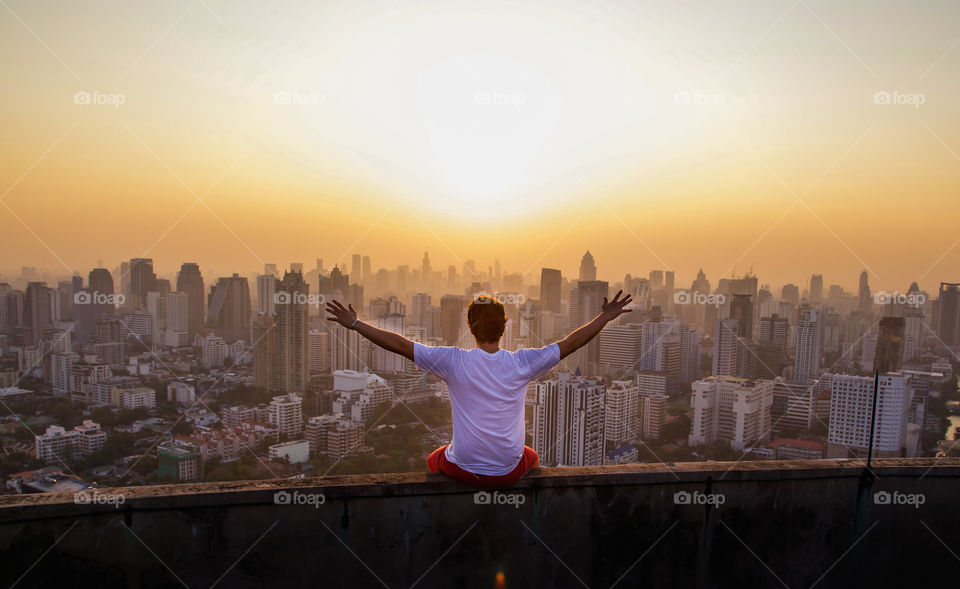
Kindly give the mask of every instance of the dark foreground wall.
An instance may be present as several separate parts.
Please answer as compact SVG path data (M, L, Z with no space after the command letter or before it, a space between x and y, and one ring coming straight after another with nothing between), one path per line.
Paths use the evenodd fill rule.
M0 497L0 584L21 587L512 587L923 587L960 580L960 516L958 510L960 459L876 460L870 474L862 462L810 461L640 465L537 470L506 494L484 495L435 475L414 474L103 489L98 496L46 495Z

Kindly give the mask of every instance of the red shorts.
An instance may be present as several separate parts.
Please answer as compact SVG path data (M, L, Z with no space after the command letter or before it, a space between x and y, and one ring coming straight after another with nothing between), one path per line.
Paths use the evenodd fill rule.
M539 466L539 456L531 447L524 446L523 454L514 470L508 474L495 476L485 475L478 475L463 469L446 459L445 452L449 445L445 445L432 452L427 459L427 466L431 472L440 472L452 479L477 486L492 487L501 487L511 485L521 478L528 470Z

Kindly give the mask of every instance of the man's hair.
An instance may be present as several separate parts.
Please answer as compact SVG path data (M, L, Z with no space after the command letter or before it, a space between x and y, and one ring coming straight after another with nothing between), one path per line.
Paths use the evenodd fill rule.
M469 304L467 315L467 323L472 334L479 343L498 343L504 332L506 321L504 306L490 296L479 295Z

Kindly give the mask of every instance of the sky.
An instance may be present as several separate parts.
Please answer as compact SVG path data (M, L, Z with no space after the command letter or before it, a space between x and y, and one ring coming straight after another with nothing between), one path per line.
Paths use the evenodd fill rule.
M877 288L904 289L913 281L934 292L939 281L960 281L960 123L955 106L960 84L960 5L955 2L857 1L838 3L809 0L705 2L426 2L415 0L271 3L215 0L48 2L1 0L0 13L0 277L16 275L23 264L85 275L101 258L109 269L132 257L152 257L161 275L190 260L221 273L259 271L264 262L346 263L354 252L371 256L374 268L418 263L427 250L436 269L474 258L481 269L499 257L505 271L537 273L545 265L574 275L584 250L593 252L601 278L616 280L657 268L675 270L678 284L689 284L701 266L712 281L753 269L764 283L804 283L812 272L852 289L864 268Z

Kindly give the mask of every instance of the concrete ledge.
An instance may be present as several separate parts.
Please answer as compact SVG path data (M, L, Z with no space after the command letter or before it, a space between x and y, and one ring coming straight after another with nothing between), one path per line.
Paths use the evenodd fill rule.
M124 495L123 510L180 509L194 507L274 503L273 493L284 490L323 493L327 499L356 499L406 496L410 497L473 493L482 488L463 484L436 473L387 473L284 479L159 485L131 487L99 488L97 492ZM860 478L866 471L866 460L817 460L652 463L583 467L543 468L533 469L509 490L533 490L549 488L710 484L715 488L734 483L829 478ZM0 496L0 523L51 517L73 517L101 512L116 513L118 508L108 505L75 504L73 492ZM871 471L879 480L891 477L960 477L960 458L886 458L873 460Z

